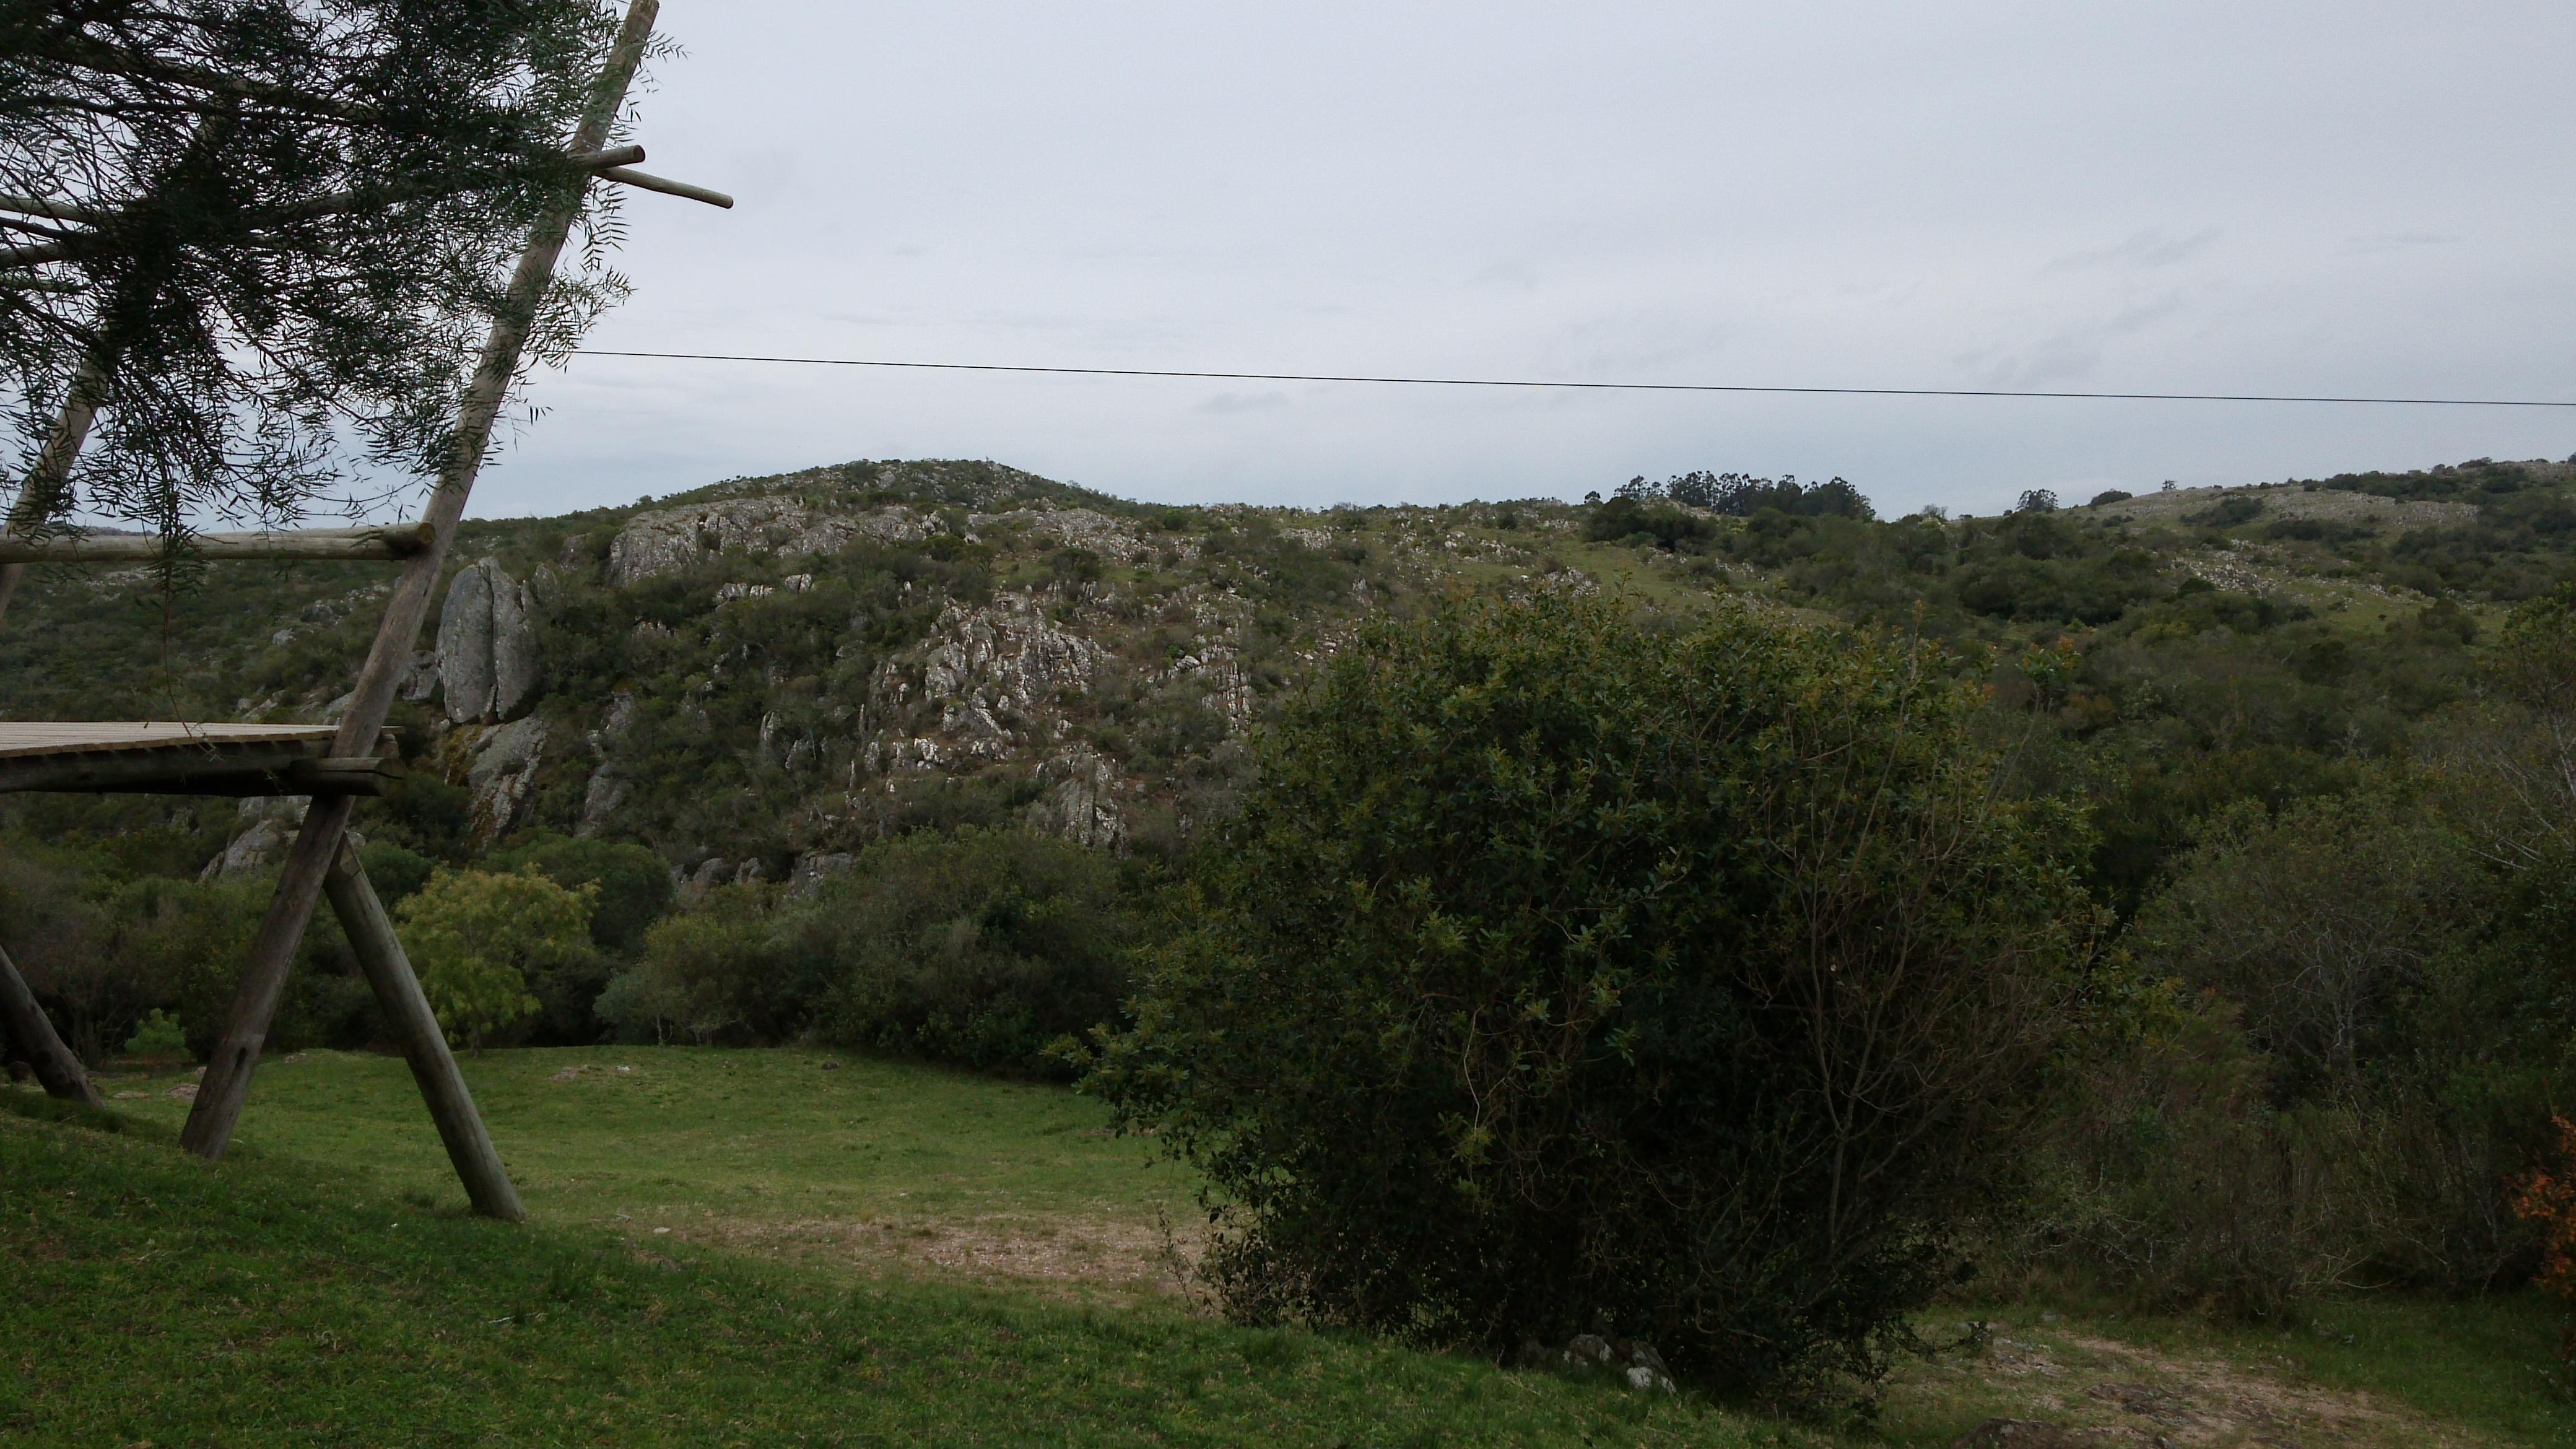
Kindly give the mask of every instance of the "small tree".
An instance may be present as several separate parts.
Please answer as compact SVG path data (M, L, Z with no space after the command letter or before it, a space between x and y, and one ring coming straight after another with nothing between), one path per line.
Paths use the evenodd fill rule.
M396 909L403 940L429 1001L451 1039L479 1053L487 1035L528 1018L542 1007L527 985L529 970L561 966L587 953L594 889L569 890L531 869L517 874L441 870Z
M1837 1369L1872 1376L1906 1336L1902 1317L1961 1269L1956 1225L2008 1180L2096 920L2070 874L2070 817L2004 802L1967 729L1973 701L1936 655L1733 610L1692 628L1648 627L1613 603L1549 596L1527 603L1454 600L1417 626L1377 621L1270 733L1241 815L1213 845L1177 942L1149 953L1129 1033L1103 1037L1093 1088L1205 1173L1221 1234L1208 1267L1234 1311L1495 1347L1593 1332L1642 1338L1715 1376L1793 1394Z

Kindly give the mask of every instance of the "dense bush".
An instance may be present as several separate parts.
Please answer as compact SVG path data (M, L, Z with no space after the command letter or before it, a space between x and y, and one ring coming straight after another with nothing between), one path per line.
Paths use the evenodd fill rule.
M1972 703L1934 655L1734 611L1688 628L1657 626L1612 604L1549 596L1530 603L1452 600L1414 628L1380 619L1281 720L1240 817L1212 847L1181 937L1149 953L1129 1033L1102 1036L1093 1087L1205 1172L1222 1232L1206 1267L1234 1311L1496 1346L1592 1331L1645 1339L1703 1373L1788 1393L1837 1370L1869 1377L1904 1339L1903 1314L1961 1271L1956 1225L2007 1181L2095 925L2065 865L2070 826L2057 811L2001 803L1963 724Z
M1715 525L1707 519L1674 507L1651 505L1622 494L1592 508L1583 530L1586 539L1648 545L1667 550L1697 551L1717 532Z
M1139 938L1140 918L1112 858L1061 839L1014 832L969 830L946 836L914 835L876 846L793 921L792 929L835 962L818 1026L825 1039L977 1067L1061 1072L1045 1055L1049 1044L1113 1019L1127 983L1127 953Z
M2290 803L2277 812L2242 804L2201 826L2203 839L2138 915L2128 942L2161 1002L2088 1062L2045 1157L2056 1165L2034 1221L2018 1230L2027 1254L2158 1306L2205 1306L2241 1316L2279 1316L2328 1287L2402 1283L2464 1293L2514 1281L2533 1267L2538 1243L2511 1211L2512 1184L2539 1162L2558 1079L2576 1042L2576 964L2550 903L2567 896L2559 869L2513 867L2510 842L2528 838L2495 803L2489 752L2469 747L2436 771L2377 774L2344 794ZM2562 796L2547 813L2562 822L2576 805Z
M1126 956L1141 934L1143 916L1130 871L1106 853L1057 838L969 827L950 832L920 832L874 845L810 899L787 899L759 886L726 887L647 932L641 967L615 983L600 1010L636 1035L676 1033L693 1040L778 1041L811 1034L826 1041L978 1068L1061 1075L1067 1067L1047 1054L1049 1045L1112 1019L1126 984Z
M487 1037L536 1015L544 1005L532 987L559 973L594 979L590 930L597 887L568 890L531 867L514 873L440 870L395 910L403 943L428 999L450 1039L479 1053Z
M612 981L598 1001L598 1013L633 1039L752 1043L789 1039L804 1030L815 994L813 978L780 938L772 889L754 883L715 888L693 907L664 917L645 933L640 963Z
M104 1061L157 1008L182 1022L188 1047L200 1055L210 1049L229 1012L269 890L266 881L199 881L148 875L124 878L100 863L20 838L0 849L0 940L54 1016L67 1044L93 1065ZM379 1025L370 992L355 970L335 923L324 912L308 932L267 1037L274 1050L363 1045Z
M1614 498L1633 500L1660 498L1717 513L1748 518L1768 509L1792 517L1839 517L1867 520L1875 516L1871 503L1855 486L1839 476L1823 483L1801 485L1793 475L1775 479L1740 473L1694 471L1653 483L1640 476L1619 488Z

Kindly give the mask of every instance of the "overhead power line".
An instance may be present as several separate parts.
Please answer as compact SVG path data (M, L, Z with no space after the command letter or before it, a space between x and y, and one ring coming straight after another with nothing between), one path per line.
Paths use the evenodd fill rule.
M2576 400L2439 397L2132 392L1948 388L1855 387L1588 381L1282 373L965 363L597 349L583 349L582 356L935 371L1261 382L1343 383L1451 387L1739 394L2321 404L2576 409Z

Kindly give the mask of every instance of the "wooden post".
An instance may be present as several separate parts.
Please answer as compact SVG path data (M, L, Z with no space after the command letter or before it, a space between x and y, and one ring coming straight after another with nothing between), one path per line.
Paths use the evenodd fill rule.
M395 931L394 924L369 881L345 832L324 884L328 897L385 1017L399 1041L442 1140L477 1213L513 1222L524 1222L527 1215L489 1135Z
M432 530L429 548L407 560L341 723L333 755L362 756L382 728L401 675L407 670L428 605L522 355L527 336L583 198L577 186L556 213L539 224L516 268L463 403L454 445L421 521ZM348 796L315 796L287 858L282 878L258 933L230 1016L180 1137L183 1147L208 1159L220 1159L237 1124L269 1024L349 817ZM651 35L659 0L633 0L584 118L567 149L583 153L602 150Z
M50 1096L101 1108L103 1100L76 1055L64 1044L5 951L0 951L0 1030L30 1064Z

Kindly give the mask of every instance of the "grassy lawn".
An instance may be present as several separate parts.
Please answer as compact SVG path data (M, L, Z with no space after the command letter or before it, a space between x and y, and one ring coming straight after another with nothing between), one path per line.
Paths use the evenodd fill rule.
M1072 1295L1125 1298L1163 1278L1161 1213L1186 1230L1191 1221L1190 1184L1170 1166L1154 1164L1146 1143L1109 1137L1102 1108L1059 1087L1001 1082L927 1067L788 1050L714 1051L679 1047L500 1051L461 1064L535 1221L586 1224L664 1240L716 1242L740 1250L870 1266L905 1260L1048 1284ZM466 1204L405 1067L397 1058L318 1052L263 1065L237 1141L267 1155L369 1169L367 1179L417 1205L461 1212ZM103 1083L119 1109L175 1130L188 1105L165 1095L184 1075Z
M1243 1331L1170 1313L1104 1312L995 1289L891 1278L850 1284L704 1247L641 1253L625 1238L582 1227L517 1228L369 1200L379 1186L365 1169L253 1153L211 1171L157 1141L0 1117L0 1253L12 1267L0 1298L0 1438L14 1445L255 1444L379 1445L1172 1444L1749 1443L1738 1421L1690 1401L1640 1399L1608 1386L1501 1374L1483 1364L1313 1335Z
M1061 1090L807 1052L594 1049L495 1053L465 1066L537 1220L522 1229L471 1219L398 1060L320 1052L263 1068L232 1160L213 1169L174 1151L180 1074L107 1080L115 1118L65 1115L27 1091L0 1092L0 1443L44 1444L1123 1444L1944 1445L1990 1415L2108 1430L2104 1445L2576 1445L2576 1417L2552 1380L2562 1310L2535 1297L2456 1305L2393 1298L2331 1303L2293 1335L2033 1304L1936 1311L1924 1326L1937 1339L1985 1319L1992 1346L1905 1368L1874 1430L1791 1424L1727 1406L1335 1336L1239 1329L1198 1316L1163 1287L1156 1212L1187 1222L1189 1182L1138 1143L1105 1137L1096 1106Z

